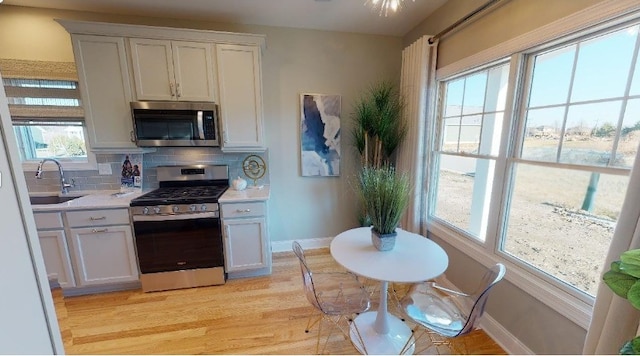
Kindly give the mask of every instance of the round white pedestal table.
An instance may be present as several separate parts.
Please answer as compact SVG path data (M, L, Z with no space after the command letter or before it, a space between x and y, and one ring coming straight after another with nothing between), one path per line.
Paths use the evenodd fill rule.
M387 309L387 294L388 282L409 283L415 283L425 281L441 275L446 269L448 265L448 257L445 251L434 242L420 235L398 229L394 249L387 251L378 251L374 246L371 240L371 229L366 227L349 230L341 233L332 240L330 247L331 254L338 263L348 270L358 275L380 281L380 303L377 311L371 311L361 314L353 320L358 330L352 326L350 334L352 342L361 353L376 354L399 354L409 338L412 337L411 329L400 319L389 313ZM406 353L413 353L413 347Z

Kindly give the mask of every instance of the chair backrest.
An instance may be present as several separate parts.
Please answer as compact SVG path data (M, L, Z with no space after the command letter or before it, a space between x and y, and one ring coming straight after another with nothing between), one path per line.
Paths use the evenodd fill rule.
M456 336L464 335L470 332L475 328L476 324L480 319L484 311L490 290L500 281L502 280L506 272L506 267L501 263L497 263L488 270L483 277L476 291L471 295L475 300L475 301L464 326Z
M299 259L305 295L309 302L315 307L320 310L322 310L321 306L316 294L315 287L313 283L312 273L307 264L305 256L304 251L301 246L296 240L292 244L293 251L297 257Z

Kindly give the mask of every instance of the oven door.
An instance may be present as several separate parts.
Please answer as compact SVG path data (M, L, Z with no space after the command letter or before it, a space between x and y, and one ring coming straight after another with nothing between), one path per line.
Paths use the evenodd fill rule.
M149 216L133 216L134 233L140 270L142 274L161 272L217 267L224 267L224 260L223 245L220 220L216 212L177 215Z

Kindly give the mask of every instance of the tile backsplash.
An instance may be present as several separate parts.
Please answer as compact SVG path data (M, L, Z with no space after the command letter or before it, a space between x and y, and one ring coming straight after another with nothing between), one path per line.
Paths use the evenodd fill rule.
M252 153L223 153L219 148L201 147L172 147L168 148L158 148L156 152L142 154L142 176L143 180L142 185L143 190L150 190L158 187L156 167L164 165L203 164L223 164L229 166L229 175L230 181L239 176L244 178L252 185L251 180L243 174L242 165L244 159ZM73 178L76 187L70 188L70 194L74 191L99 190L119 190L123 159L129 153L124 150L121 154L96 154L97 164L110 164L112 175L100 175L98 170L75 171L65 170L65 177L69 181ZM54 192L60 190L58 171L45 171L41 179L36 179L33 171L24 172L29 192ZM257 184L269 184L269 172L268 167L265 176L259 180ZM255 153L262 157L268 166L268 152Z

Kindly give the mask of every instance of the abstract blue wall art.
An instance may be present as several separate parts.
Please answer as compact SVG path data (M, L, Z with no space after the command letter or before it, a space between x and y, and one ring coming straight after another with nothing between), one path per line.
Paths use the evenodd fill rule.
M341 151L340 144L340 130L341 97L337 95L313 94L301 94L300 98L301 118L301 165L302 176L339 176Z

